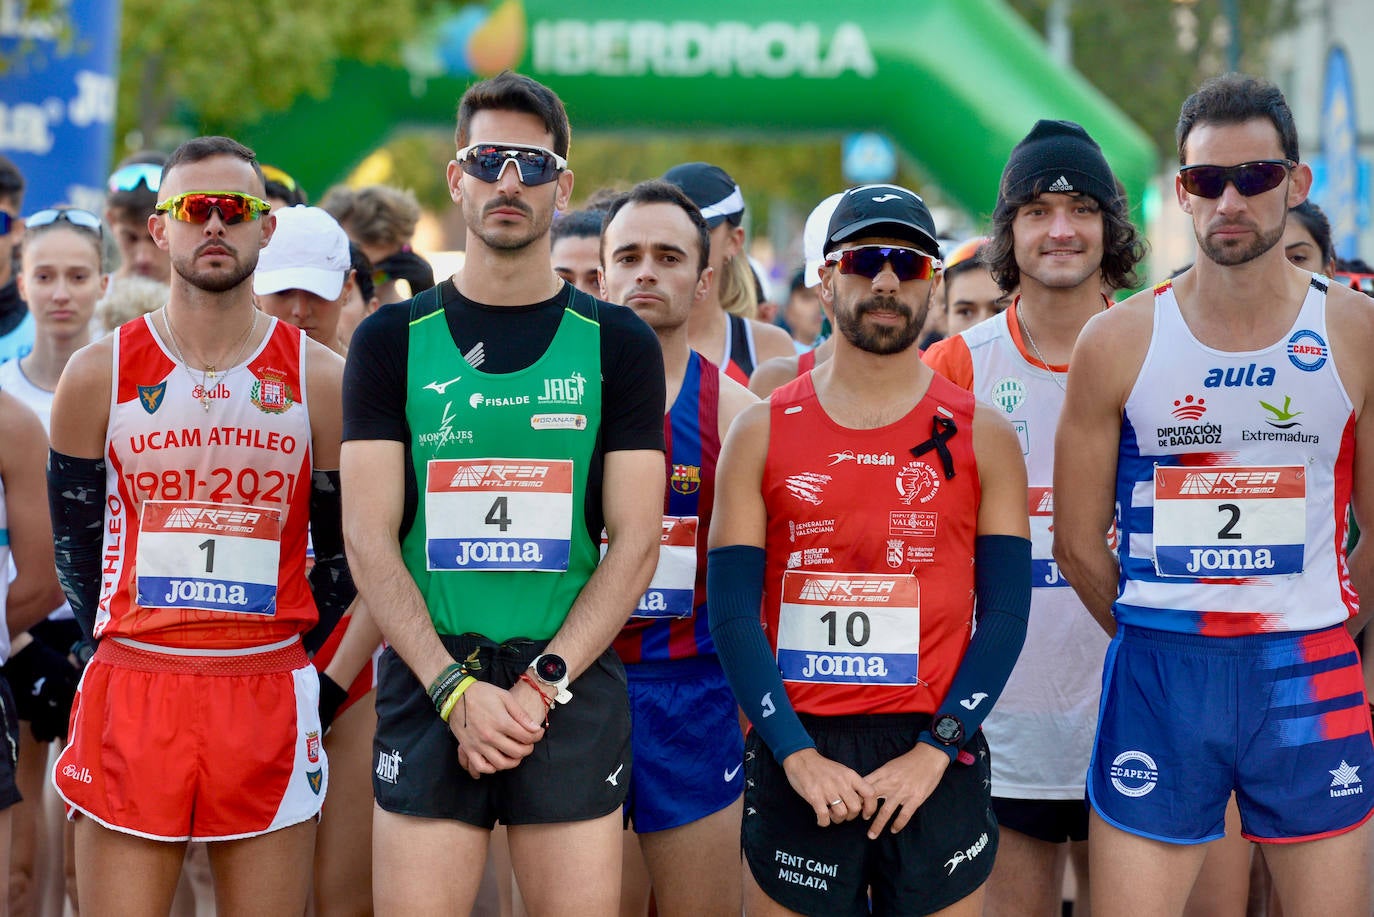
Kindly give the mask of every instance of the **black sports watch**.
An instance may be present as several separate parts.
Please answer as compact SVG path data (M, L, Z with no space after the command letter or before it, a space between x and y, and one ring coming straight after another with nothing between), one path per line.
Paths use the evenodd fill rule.
M964 738L964 728L962 722L954 715L945 713L939 716L932 722L931 733L937 742L945 746L958 746Z
M568 689L569 681L567 663L560 655L545 653L535 658L530 665L536 679L541 683L555 690L555 702L565 704L573 697Z

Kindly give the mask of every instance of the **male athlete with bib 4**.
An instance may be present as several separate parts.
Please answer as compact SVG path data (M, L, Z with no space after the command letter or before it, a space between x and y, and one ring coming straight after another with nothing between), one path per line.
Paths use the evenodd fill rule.
M661 351L650 329L630 311L579 292L553 274L548 236L555 208L566 208L574 179L567 166L570 129L562 102L548 88L524 76L506 73L469 88L459 106L456 159L448 165L448 186L468 225L466 261L462 272L406 303L384 307L360 324L348 354L343 468L349 512L347 532L363 595L390 644L380 663L374 755L374 890L379 914L464 914L473 906L494 822L506 824L514 871L531 914L601 914L615 910L620 888L621 815L630 769L629 715L623 667L609 646L650 582L661 537L664 383ZM609 542L598 564L603 525ZM481 352L480 369L462 357Z
M744 826L745 894L748 913L861 914L879 913L977 915L996 849L997 827L990 806L987 746L978 728L998 697L1024 640L1031 585L1025 469L1014 431L996 412L922 364L916 346L939 265L934 223L919 196L894 185L851 188L837 204L826 233L821 297L837 329L834 357L743 412L730 431L721 458L707 579L713 639L739 702L754 727L746 741Z

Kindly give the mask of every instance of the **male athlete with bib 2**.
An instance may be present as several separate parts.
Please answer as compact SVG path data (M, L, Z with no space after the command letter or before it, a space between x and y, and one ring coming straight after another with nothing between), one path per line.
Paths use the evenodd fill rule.
M1210 80L1184 102L1178 124L1177 202L1192 218L1199 251L1196 266L1090 320L1075 348L1056 447L1055 557L1086 606L1113 639L1107 653L1097 736L1087 784L1093 811L1090 839L1093 914L1180 914L1211 842L1222 836L1226 801L1234 791L1244 836L1261 844L1286 916L1370 914L1370 816L1374 800L1363 785L1374 768L1374 748L1359 661L1349 633L1360 626L1358 595L1374 595L1374 550L1365 542L1344 558L1348 505L1365 527L1374 516L1374 302L1289 264L1280 244L1289 210L1308 194L1312 170L1300 160L1294 118L1280 90L1265 81L1234 74ZM1119 533L1118 559L1102 537L1115 511Z
M733 425L722 453L707 577L712 632L725 672L753 728L746 741L743 839L748 913L861 914L877 913L977 915L998 842L990 805L988 754L979 726L998 698L1024 639L1030 595L1030 550L1025 469L1014 431L998 413L921 363L916 345L940 265L933 221L919 196L894 185L851 188L837 204L826 233L820 296L837 329L833 358L773 392L768 402L748 408Z
M650 329L630 311L579 292L553 274L548 236L555 208L566 208L574 179L566 164L570 132L564 106L550 90L527 77L505 73L469 88L459 106L456 159L448 165L448 186L468 225L464 270L408 302L383 307L358 326L348 355L343 460L348 539L362 593L390 645L380 661L374 758L374 889L378 914L466 914L476 897L492 826L507 825L513 868L532 915L613 913L620 891L621 808L630 777L629 715L623 667L609 646L649 584L657 556L662 514L664 377L660 349ZM598 564L603 525L609 542ZM479 353L480 367L462 356Z

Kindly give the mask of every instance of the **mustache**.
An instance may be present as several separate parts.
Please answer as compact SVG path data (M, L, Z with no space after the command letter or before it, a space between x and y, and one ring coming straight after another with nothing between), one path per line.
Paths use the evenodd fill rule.
M532 209L525 203L518 198L499 196L489 201L484 208L484 215L485 215L496 209L515 209L528 216L532 216Z
M216 248L221 249L236 257L238 253L236 248L222 239L212 239L204 242L195 249L194 256L198 257L210 248Z
M855 317L861 317L869 313L877 311L891 312L910 320L914 315L914 311L907 305L894 297L888 296L873 296L859 301L854 308Z

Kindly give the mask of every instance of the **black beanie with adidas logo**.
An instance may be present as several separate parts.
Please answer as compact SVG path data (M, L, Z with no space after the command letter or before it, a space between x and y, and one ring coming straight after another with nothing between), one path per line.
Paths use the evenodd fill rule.
M1078 123L1061 120L1040 120L1010 154L999 185L999 206L1009 202L1023 203L1043 192L1084 193L1107 207L1119 197L1114 176L1099 146Z

